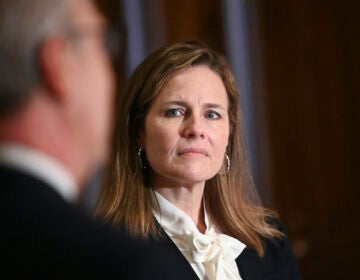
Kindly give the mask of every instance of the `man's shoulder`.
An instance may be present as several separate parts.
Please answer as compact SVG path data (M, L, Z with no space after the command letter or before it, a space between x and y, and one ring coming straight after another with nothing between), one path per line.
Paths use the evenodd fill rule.
M77 276L81 279L87 278L94 279L181 279L185 275L187 279L198 279L193 271L183 258L182 254L175 249L174 244L170 240L157 241L144 240L130 236L121 226L112 226L94 218L80 207L69 203L43 182L19 172L0 167L0 183L6 182L6 189L0 190L0 194L6 195L6 199L0 198L0 222L1 226L0 251L8 256L7 263L23 267L21 271L1 270L0 275L11 274L6 279L22 278L22 276L45 276L52 279L72 279ZM179 265L179 260L185 263L185 265Z
M122 232L111 228L101 222L94 219L81 208L68 202L52 188L40 180L29 175L10 168L0 167L0 221L1 229L0 248L2 253L7 256L5 264L9 265L9 271L3 268L1 275L9 274L7 280L28 275L29 277L46 276L53 279L62 276L67 278L73 275L89 275L106 277L107 273L116 273L123 276L131 266L127 261L127 257L134 257L133 247L135 243L131 243ZM15 266L21 266L21 271L13 271L10 267Z

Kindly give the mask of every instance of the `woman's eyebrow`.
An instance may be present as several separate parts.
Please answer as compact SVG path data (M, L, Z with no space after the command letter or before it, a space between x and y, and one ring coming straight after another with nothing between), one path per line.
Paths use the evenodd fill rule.
M189 106L189 103L185 101L177 100L172 100L174 101L169 101L162 104L162 106L174 105L181 106ZM228 110L223 105L216 103L206 103L202 105L204 106L203 107L208 109L209 108L225 110Z
M205 108L210 109L218 109L222 110L227 111L227 108L220 104L214 103L205 103L204 106Z
M182 101L172 100L174 101L169 101L162 104L162 106L173 105L184 106L188 105L188 103L183 101Z

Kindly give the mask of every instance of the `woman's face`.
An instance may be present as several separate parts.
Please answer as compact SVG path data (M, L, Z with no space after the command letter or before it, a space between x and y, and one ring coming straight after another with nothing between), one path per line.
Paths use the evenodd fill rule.
M218 173L223 163L229 135L228 100L226 90L220 77L206 66L197 66L177 71L165 85L153 103L145 119L145 126L140 138L141 145L145 152L152 171L151 176L154 187L169 186L169 184L178 184L192 185L204 182Z

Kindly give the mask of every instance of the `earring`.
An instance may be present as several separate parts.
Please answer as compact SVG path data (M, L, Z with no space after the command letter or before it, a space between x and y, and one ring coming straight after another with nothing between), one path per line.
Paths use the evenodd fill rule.
M226 171L229 172L230 170L231 162L229 157L227 154L225 155L227 163Z
M142 152L143 152L142 148L140 147L139 146L138 153L137 152L139 160L140 165L143 170L147 169L147 167L145 163L144 164L143 156L144 156Z

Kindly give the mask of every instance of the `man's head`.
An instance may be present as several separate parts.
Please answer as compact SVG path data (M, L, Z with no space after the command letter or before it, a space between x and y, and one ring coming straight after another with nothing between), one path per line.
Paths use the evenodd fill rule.
M18 0L14 1L0 0L0 120L0 141L15 141L32 146L55 157L71 170L79 183L83 183L90 172L106 159L111 125L114 79L109 58L106 51L104 40L106 22L90 0Z
M27 101L31 94L30 90L33 86L42 82L41 71L39 66L38 55L39 49L47 36L53 32L61 29L69 21L69 0L55 0L45 1L41 0L31 1L22 0L16 1L12 1L0 0L0 78L0 116L15 110Z

